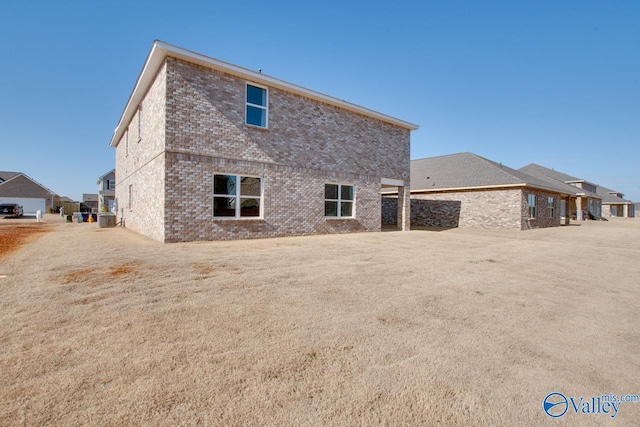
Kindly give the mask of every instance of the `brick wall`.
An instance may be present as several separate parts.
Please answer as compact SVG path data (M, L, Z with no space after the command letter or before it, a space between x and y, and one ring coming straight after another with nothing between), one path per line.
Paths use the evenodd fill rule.
M560 196L555 194L537 190L505 189L496 190L464 191L442 193L412 194L411 199L411 226L418 226L452 228L456 227L471 228L516 230L554 226L560 225ZM396 198L383 198L382 211L382 224L394 224L396 220L395 214ZM533 220L528 220L527 194L535 194L537 198L537 218ZM555 203L555 217L549 219L547 209L547 197L554 197Z
M528 188L522 191L522 229L543 228L557 226L561 226L560 213L560 209L561 199L559 195L539 190ZM527 199L529 194L534 194L536 197L537 214L535 219L529 219L528 206ZM555 210L553 218L550 216L548 200L549 197L552 197L554 201Z
M117 183L116 190L120 208L125 207L126 225L156 240L169 242L266 237L381 230L380 178L403 180L409 185L409 157L410 131L394 125L274 88L269 88L269 129L261 129L245 125L245 80L169 57L142 102L142 138L137 143L137 114L131 119L128 152L122 138L116 150ZM263 179L263 219L213 220L213 173L257 176ZM324 186L327 182L355 186L355 219L324 219ZM130 184L134 185L135 208L127 213L127 191Z
M116 148L116 192L118 222L124 218L125 226L158 241L164 241L164 200L165 164L164 151L166 104L166 67L162 66L152 85L140 104L142 113L136 112ZM129 193L131 187L133 194L133 207L129 207Z
M413 194L411 198L421 202L412 205L412 224L415 220L417 225L440 227L458 227L492 229L521 229L521 189L505 189L499 190L465 191L445 193Z
M269 130L261 129L245 125L245 89L247 81L233 76L171 58L167 62L167 150L287 165L312 169L372 174L376 176L409 181L410 131L391 124L274 88L269 88Z

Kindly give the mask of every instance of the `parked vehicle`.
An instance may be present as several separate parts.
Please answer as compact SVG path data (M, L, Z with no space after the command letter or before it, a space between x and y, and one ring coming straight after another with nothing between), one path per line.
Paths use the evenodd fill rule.
M1 204L0 207L0 215L9 216L15 217L18 218L23 216L23 207L17 204Z

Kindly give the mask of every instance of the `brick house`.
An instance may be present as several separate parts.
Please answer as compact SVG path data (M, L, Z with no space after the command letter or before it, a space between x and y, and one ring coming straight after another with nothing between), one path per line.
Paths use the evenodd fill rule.
M551 185L521 172L469 152L415 160L411 161L411 226L441 227L448 228L458 227L492 229L521 230L557 226L568 222L568 218L562 219L560 213L560 205L570 197L568 191L560 186ZM383 201L384 212L383 223L394 222L395 200L395 192L387 192L386 197Z
M0 171L0 203L16 203L22 206L25 214L34 214L39 210L45 213L54 207L54 202L57 195L53 192L44 186L23 173L19 172Z
M400 186L399 228L409 229L409 181L410 131L417 129L416 125L262 74L161 42L155 41L110 142L116 150L117 183L115 193L119 219L128 227L160 242L237 239L381 230L381 189L385 186Z
M635 205L631 201L624 199L624 194L601 186L596 186L596 194L602 197L602 216L607 217L625 217L623 218L635 217Z
M568 211L572 218L578 221L601 217L602 213L602 197L596 193L597 189L597 185L585 180L565 174L543 166L533 163L518 169L522 172L554 185L568 185L573 187L572 193L568 205Z

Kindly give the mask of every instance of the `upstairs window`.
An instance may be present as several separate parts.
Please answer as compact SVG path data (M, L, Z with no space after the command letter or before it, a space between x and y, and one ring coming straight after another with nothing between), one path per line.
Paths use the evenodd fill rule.
M106 190L115 190L115 180L107 180Z
M550 218L555 218L555 198L553 197L548 197L547 208L547 216Z
M352 218L354 211L354 187L350 185L332 184L325 184L325 217L348 218Z
M261 218L262 194L262 179L257 177L251 177L235 175L214 174L213 193L213 213L215 219Z
M533 194L529 194L527 199L528 205L528 210L529 218L534 219L535 219L537 215L536 200L536 196Z
M253 126L264 128L267 128L268 120L268 93L267 89L247 84L246 87L246 124Z

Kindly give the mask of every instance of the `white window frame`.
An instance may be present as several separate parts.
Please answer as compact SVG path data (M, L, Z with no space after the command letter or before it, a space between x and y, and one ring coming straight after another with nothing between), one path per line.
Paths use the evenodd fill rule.
M260 129L268 129L269 117L269 91L267 87L256 84L250 82L246 82L245 89L245 123L247 126L254 127ZM264 126L248 123L248 107L252 107L261 109L265 111L265 121ZM248 99L248 87L251 86L261 89L265 91L265 104L264 106L256 104L250 103Z
M547 197L547 216L550 218L554 218L556 217L555 212L556 211L555 207L556 203L556 199L553 197Z
M528 215L529 219L536 219L537 215L537 198L535 194L529 194L527 195ZM533 198L533 206L530 202L531 198Z
M352 219L356 218L356 186L353 184L346 184L334 182L326 182L323 186L323 192L326 191L326 185L338 185L338 190L337 194L339 199L327 199L325 194L324 200L325 204L327 201L332 202L338 202L337 211L337 216L326 216L326 210L325 213L324 218L329 220L334 219ZM343 201L341 191L343 186L353 187L353 200L344 200L344 202L348 202L352 203L352 216L342 216L341 209L341 205ZM323 204L323 210L326 209Z
M214 220L240 220L244 221L249 220L262 220L264 212L264 178L260 176L241 174L237 174L221 172L214 172L212 175L212 214ZM234 176L236 179L235 195L223 194L215 194L215 175ZM233 216L215 216L215 208L214 206L216 197L232 198L236 198L235 215ZM241 178L256 178L260 180L260 196L243 196L240 194L241 188ZM241 216L241 202L243 198L246 199L259 199L260 206L259 211L259 216Z

